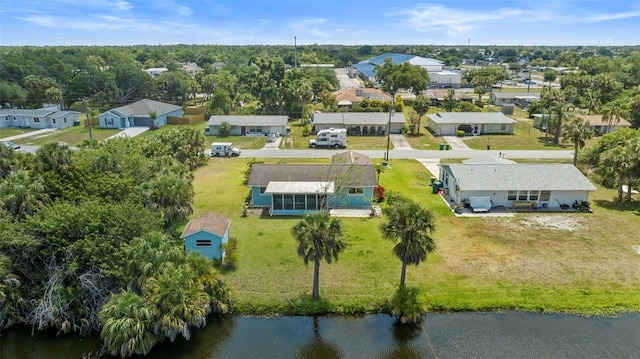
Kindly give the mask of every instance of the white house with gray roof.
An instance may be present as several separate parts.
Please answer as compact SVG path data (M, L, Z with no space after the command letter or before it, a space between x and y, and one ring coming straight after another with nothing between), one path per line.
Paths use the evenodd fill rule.
M510 104L515 105L521 108L526 108L530 102L535 101L540 101L540 93L510 92L492 92L489 97L492 104L497 106L506 105Z
M205 135L218 135L218 127L224 122L231 124L231 130L230 135L241 136L262 136L272 134L276 134L285 135L287 132L288 116L274 115L256 115L242 116L213 115L209 118L205 131Z
M503 114L499 112L439 112L441 113L427 115L428 120L427 125L428 129L436 136L455 136L458 130L462 130L469 135L496 134L513 134L516 121L507 117Z
M124 128L144 126L146 127L154 125L161 126L167 124L167 116L182 117L184 113L183 108L179 106L148 99L144 99L136 102L109 110L99 115L100 128ZM152 114L156 116L154 121Z
M381 135L386 134L389 123L389 112L340 112L338 113L314 113L311 119L313 126L315 132L325 129L334 128L347 130L348 135ZM394 112L391 117L391 133L400 133L405 125L405 118L403 113L398 113Z
M64 128L75 125L73 123L79 123L79 119L80 113L75 111L60 111L56 109L0 109L0 128L32 128L36 129L55 128Z
M447 164L440 166L439 180L443 183L444 193L449 195L454 203L461 205L468 202L471 197L489 197L492 207L503 207L512 208L523 205L529 208L559 208L565 204L570 206L577 201L587 201L589 193L597 189L575 166L568 164Z

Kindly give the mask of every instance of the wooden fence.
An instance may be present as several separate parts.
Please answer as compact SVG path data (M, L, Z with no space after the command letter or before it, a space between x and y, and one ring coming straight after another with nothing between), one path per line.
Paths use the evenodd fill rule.
M179 117L167 116L167 124L180 125L192 125L201 122L205 120L205 113L204 109L194 108L184 108L184 115L190 115L190 117Z

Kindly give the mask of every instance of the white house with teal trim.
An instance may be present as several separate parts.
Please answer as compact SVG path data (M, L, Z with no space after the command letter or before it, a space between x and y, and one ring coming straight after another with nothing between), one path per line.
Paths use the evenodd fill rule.
M252 197L251 206L269 208L269 215L284 215L297 216L325 209L346 208L352 208L367 209L371 208L374 188L377 184L375 169L367 156L350 151L346 151L332 157L332 163L325 165L269 164L253 164L248 181Z
M160 127L167 124L167 116L178 117L182 117L184 113L183 107L148 99L144 99L136 102L109 110L99 115L100 128L113 128L146 127L155 125ZM155 121L150 114L156 114Z
M207 258L214 260L222 259L224 255L222 245L228 242L231 220L223 216L210 212L199 217L192 219L187 226L180 237L184 242L184 246L186 253L196 252Z

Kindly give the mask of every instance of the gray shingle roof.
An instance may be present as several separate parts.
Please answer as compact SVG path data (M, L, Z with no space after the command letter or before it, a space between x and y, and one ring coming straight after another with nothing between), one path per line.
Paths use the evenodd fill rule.
M363 154L353 151L345 151L335 155L331 157L333 164L348 164L367 165L371 165L372 163L369 157Z
M287 182L316 182L337 180L337 182L349 182L344 185L367 186L376 186L377 184L375 169L373 165L362 165L358 166L342 165L310 165L288 164L253 164L247 184L252 187L255 186L266 187L270 181Z
M145 99L123 106L113 109L128 115L140 116L144 116L148 117L149 113L156 112L157 115L161 115L181 109L183 107L148 99Z
M196 218L192 219L184 230L180 238L183 238L197 232L201 231L205 231L216 235L220 237L224 236L225 233L231 222L230 219L215 213L210 212Z
M429 119L430 119L436 123L445 124L443 123L456 124L499 124L509 124L516 123L517 121L509 118L500 112L439 112L441 113L427 115Z
M288 122L288 116L234 116L212 115L209 119L207 123L208 126L214 126L219 125L223 122L227 122L232 125L249 126L286 126Z
M484 190L488 191L495 190L551 190L555 191L564 190L570 191L572 190L593 191L597 188L574 166L570 164L452 164L443 166L448 168L455 178L460 189L465 191Z
M54 110L39 109L0 109L0 115L26 116L33 117L44 117L57 111Z
M330 125L386 125L389 121L389 112L341 112L339 113L315 113L313 116L313 124ZM405 124L405 118L403 113L393 113L391 120L391 124Z

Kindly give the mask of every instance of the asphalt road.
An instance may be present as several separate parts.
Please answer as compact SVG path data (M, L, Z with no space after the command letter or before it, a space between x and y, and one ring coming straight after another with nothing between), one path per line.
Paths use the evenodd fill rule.
M473 158L487 155L491 155L497 157L502 153L504 158L519 159L569 159L573 158L573 152L566 150L515 150L511 151L485 150L451 150L447 151L429 150L401 149L390 150L389 159L429 159L452 158ZM272 158L329 158L337 153L345 151L344 149L339 150L327 149L312 149L308 150L242 150L241 157ZM356 150L358 152L373 158L384 158L385 151L381 150Z

